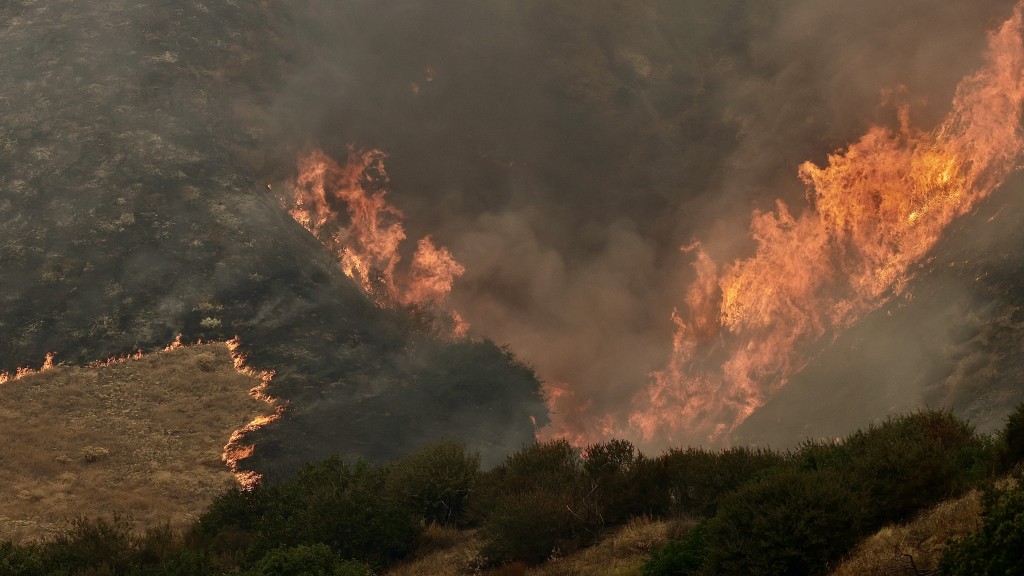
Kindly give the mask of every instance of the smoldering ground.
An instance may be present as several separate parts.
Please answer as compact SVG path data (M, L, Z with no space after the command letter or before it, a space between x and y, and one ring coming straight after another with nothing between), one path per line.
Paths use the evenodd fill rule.
M422 386L401 404L412 379L452 380L423 358L445 347L406 336L410 326L364 302L317 244L281 208L298 156L315 146L342 160L349 146L384 150L392 183L388 199L403 212L409 238L430 234L467 268L451 299L477 332L510 347L551 384L572 390L571 401L557 407L571 428L591 427L603 416L623 420L635 395L667 360L673 327L670 317L693 273L680 247L699 239L720 262L748 254L750 210L771 208L777 197L800 207L804 193L795 168L853 141L873 122L893 122L893 107L880 106L884 89L912 103L915 121L928 128L946 113L957 81L980 63L986 30L1007 16L1013 1L793 2L442 1L162 2L133 6L111 0L87 7L65 2L13 2L0 9L3 75L0 124L4 290L2 368L10 369L58 349L68 361L85 361L138 346L159 346L181 331L193 337L242 337L255 365L278 370L276 391L293 400L292 416L260 434L267 462L294 452L297 460L338 450L383 458L440 435L473 436L497 454L530 438L529 415L543 415L529 384L515 369L477 384L466 381L443 395ZM503 424L489 433L476 415L478 387ZM942 362L946 336L937 333L920 363ZM380 435L396 419L412 423L400 439ZM870 395L870 381L844 384L849 393ZM924 381L894 390L919 399ZM810 400L800 399L785 409L797 419ZM1014 298L997 290L964 301ZM886 366L886 355L866 355L864 365ZM901 333L881 325L869 338Z

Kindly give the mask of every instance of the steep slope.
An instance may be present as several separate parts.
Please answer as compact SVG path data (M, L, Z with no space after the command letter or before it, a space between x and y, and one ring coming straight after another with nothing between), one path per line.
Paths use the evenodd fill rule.
M1019 360L1024 341L1024 283L1021 278L1022 266L1013 247L1024 243L1024 232L1019 225L1024 219L1024 203L1020 195L1024 182L1017 176L949 232L909 286L906 296L878 310L825 346L811 364L737 430L737 442L786 447L808 438L839 438L863 423L924 406L949 409L973 422L981 431L991 432L1002 426L1005 416L1024 399L1024 371Z
M385 460L440 435L454 436L497 456L534 436L530 416L546 421L535 377L492 344L439 340L401 312L378 309L345 277L322 247L289 217L267 185L265 156L279 153L260 128L273 107L270 93L293 54L281 38L290 24L286 3L160 1L142 4L118 0L84 3L58 0L50 2L8 1L0 10L0 231L0 371L39 362L47 351L72 364L165 345L180 332L186 341L239 337L253 366L276 371L271 393L290 403L289 415L264 433L251 466L284 471L334 452ZM444 406L428 408L437 373L447 374ZM292 168L274 167L282 178Z

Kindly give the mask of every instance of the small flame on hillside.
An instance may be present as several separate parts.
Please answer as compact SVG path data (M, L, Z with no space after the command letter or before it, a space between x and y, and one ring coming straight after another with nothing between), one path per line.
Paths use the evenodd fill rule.
M290 214L328 249L336 254L343 272L357 283L380 307L413 307L426 310L444 310L454 281L466 271L446 248L435 245L430 236L420 239L408 270L399 270L399 246L406 236L402 223L403 213L385 200L389 180L383 163L385 156L380 150L360 151L350 149L345 166L340 165L322 151L315 151L299 161ZM448 310L454 336L464 335L469 326L456 312Z
M239 352L240 341L237 336L226 342L235 370L245 375L259 379L260 383L250 390L250 395L259 400L266 402L275 408L275 413L270 415L259 415L243 427L233 432L223 450L222 459L228 467L235 475L239 483L244 490L250 490L260 483L263 476L256 472L240 469L240 461L252 455L255 445L242 443L247 435L280 418L284 410L284 406L278 403L276 399L267 394L267 387L276 373L272 371L259 371L252 368L247 365L245 356Z
M6 372L0 372L0 384L11 382L52 369L55 365L54 360L56 353L51 352L46 354L43 362L39 369L34 369L26 367L17 368L13 374Z
M653 373L649 387L637 396L629 425L645 439L720 441L806 365L808 346L842 329L894 297L903 294L917 264L923 261L952 220L966 213L1002 183L1015 166L1024 145L1019 127L1024 96L1024 48L1021 37L1023 1L990 39L985 66L959 84L950 114L935 131L925 132L911 128L908 108L899 108L900 128L874 127L843 151L829 156L827 167L804 163L798 173L808 189L808 206L796 215L781 200L771 212L754 211L750 230L756 245L755 255L723 265L716 264L700 245L694 245L696 279L685 291L683 307L672 314L676 325L672 357L666 369Z

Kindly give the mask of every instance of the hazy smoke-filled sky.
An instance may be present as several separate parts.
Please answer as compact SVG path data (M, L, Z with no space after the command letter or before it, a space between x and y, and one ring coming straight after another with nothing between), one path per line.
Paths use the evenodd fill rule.
M671 310L681 305L693 255L679 249L698 239L719 262L748 254L752 244L746 231L753 208L770 209L778 197L800 209L805 191L795 172L801 161L825 162L825 155L853 141L873 123L895 123L894 103L910 103L914 124L929 130L948 111L956 83L980 63L987 31L1007 17L1013 1L949 2L937 0L847 2L839 0L688 2L542 1L334 2L307 1L282 31L290 53L266 116L257 118L279 146L253 166L281 189L297 154L316 146L341 159L347 146L383 149L392 179L391 202L405 213L410 239L430 234L467 268L456 284L451 300L477 333L509 345L550 384L571 390L560 417L572 419L569 406L587 407L586 417L623 414L652 371L664 366L671 346Z

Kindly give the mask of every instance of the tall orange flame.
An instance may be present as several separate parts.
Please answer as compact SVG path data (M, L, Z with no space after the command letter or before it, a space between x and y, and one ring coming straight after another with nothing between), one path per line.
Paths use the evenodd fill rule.
M466 271L444 247L437 247L429 236L420 239L409 270L403 273L398 272L399 246L406 236L402 223L403 214L385 200L389 180L383 162L385 155L378 150L360 151L350 149L347 161L343 167L321 151L315 151L299 161L290 214L327 248L336 253L344 273L355 281L382 307L407 306L438 310L443 309L454 281ZM456 336L465 332L467 325L455 311L449 311Z
M939 127L929 133L911 128L908 108L899 109L900 128L874 127L843 151L829 156L825 168L805 162L798 173L808 188L808 206L797 216L780 200L772 212L754 212L750 229L757 246L754 255L719 267L699 245L693 246L697 278L685 293L685 307L672 315L677 327L671 359L665 369L654 373L647 388L636 397L629 423L644 439L720 441L807 364L806 346L846 326L904 291L915 267L935 245L945 228L957 217L968 212L1006 179L1022 151L1021 107L1024 96L1024 45L1022 41L1022 1L1003 25L991 34L984 67L959 83L951 111Z

